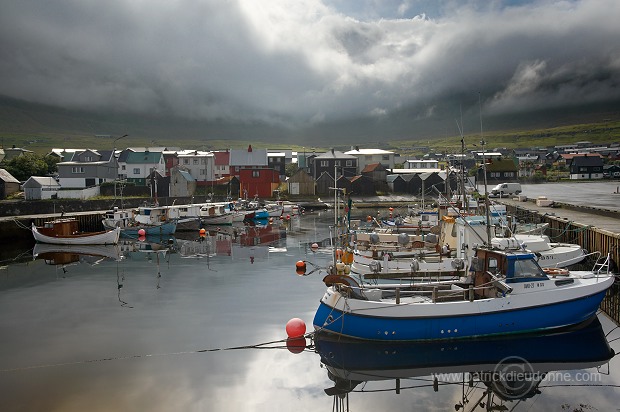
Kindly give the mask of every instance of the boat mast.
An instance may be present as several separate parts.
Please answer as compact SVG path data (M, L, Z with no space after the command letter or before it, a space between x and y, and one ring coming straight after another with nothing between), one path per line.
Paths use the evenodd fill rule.
M480 142L482 149L483 171L484 182L485 196L485 206L486 224L487 242L487 246L491 247L491 235L490 208L489 195L488 191L487 180L486 161L485 150L485 145L486 143L483 136L482 118L481 111L481 103L480 92L479 94L479 103L480 125L481 140Z

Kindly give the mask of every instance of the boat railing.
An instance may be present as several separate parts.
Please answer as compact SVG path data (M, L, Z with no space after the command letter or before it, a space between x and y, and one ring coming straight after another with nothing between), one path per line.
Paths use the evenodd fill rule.
M598 262L600 259L602 254L598 251L594 251L583 255L583 258L594 257L595 255L595 262ZM550 267L557 268L561 268L565 266L573 260L575 259L573 258L566 260L557 262L554 266L550 266ZM591 270L595 272L596 270L597 263L595 263L593 270Z
M610 252L604 257L600 256L600 252L594 252L599 253L599 257L596 260L593 266L592 272L596 274L600 274L602 273L607 275L611 274L611 270L612 262Z

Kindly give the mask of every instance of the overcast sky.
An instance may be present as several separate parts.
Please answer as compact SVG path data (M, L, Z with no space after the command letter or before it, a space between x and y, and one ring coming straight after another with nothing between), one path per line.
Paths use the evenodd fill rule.
M276 126L301 127L366 118L379 120L403 112L414 119L431 117L446 104L478 107L478 95L486 115L620 101L620 0L531 1L336 0L2 0L0 8L0 95L70 108L142 114L172 115L197 120L216 120L234 123L265 122Z

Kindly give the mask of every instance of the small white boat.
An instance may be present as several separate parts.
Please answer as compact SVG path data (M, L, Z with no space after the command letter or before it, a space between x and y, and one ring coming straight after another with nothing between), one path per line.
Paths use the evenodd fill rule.
M33 223L31 228L35 241L42 243L68 245L109 245L118 243L121 230L120 228L115 228L107 231L91 232L80 232L78 229L78 221L73 218L61 218L49 222L45 222L43 226L38 227Z

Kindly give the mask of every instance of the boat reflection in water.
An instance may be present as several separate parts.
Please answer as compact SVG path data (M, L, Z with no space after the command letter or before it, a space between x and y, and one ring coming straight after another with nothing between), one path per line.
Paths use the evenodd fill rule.
M66 265L72 263L82 262L86 263L95 264L99 263L103 259L116 261L121 260L122 256L119 246L115 245L57 245L53 244L35 243L33 250L33 259L40 259L44 260L46 264L53 265Z
M409 386L400 380L413 379L415 389L431 385L436 393L444 385L462 384L463 388L461 399L455 406L456 410L510 410L518 403L540 394L539 386L544 380L553 381L555 372L564 374L570 371L598 367L605 364L614 356L614 352L609 345L599 320L595 317L590 323L577 329L549 334L526 335L514 337L410 343L395 343L372 341L346 340L330 334L317 333L314 339L315 350L320 354L321 362L328 371L328 376L335 385L325 390L326 394L335 396L335 401L341 402L342 410L349 405L349 393L385 392L385 381L394 380L394 385L387 388L398 393ZM380 381L384 382L380 389L373 390L372 383Z

